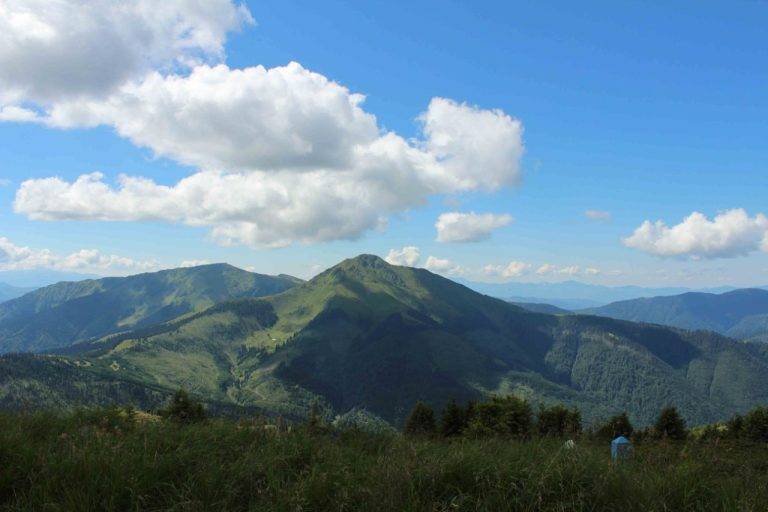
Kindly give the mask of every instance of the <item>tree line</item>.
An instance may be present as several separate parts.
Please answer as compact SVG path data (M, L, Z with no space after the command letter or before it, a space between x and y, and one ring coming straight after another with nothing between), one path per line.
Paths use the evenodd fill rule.
M734 415L729 421L689 429L684 419L675 407L669 406L661 410L654 424L643 429L635 429L626 412L615 415L604 422L585 430L579 408L569 408L559 404L548 406L540 404L536 412L527 400L510 395L506 396L493 396L482 402L471 401L462 406L452 399L447 403L438 419L433 409L421 400L415 404L405 423L404 433L409 436L451 438L465 437L469 438L500 437L527 439L534 437L583 437L606 440L624 436L635 442L650 440L683 441L690 438L705 440L729 439L768 442L768 407L758 406L744 415ZM167 407L158 411L159 415L179 423L193 423L206 420L207 415L201 403L193 398L183 389L175 393ZM306 425L312 431L322 431L327 430L317 404L313 404Z
M654 424L643 429L635 429L626 412L613 416L603 423L584 430L580 410L576 408L571 409L559 404L550 406L540 405L536 412L527 400L513 396L492 396L488 400L480 402L471 401L461 407L454 399L448 402L438 419L433 409L424 402L417 402L406 420L404 431L406 435L450 438L461 437L477 438L484 437L503 437L526 439L536 436L545 437L575 437L584 436L607 440L624 436L636 442L647 440L661 440L682 441L692 437L699 439L740 439L768 443L768 407L756 407L744 415L736 415L727 422L689 429L679 411L672 405L661 410Z

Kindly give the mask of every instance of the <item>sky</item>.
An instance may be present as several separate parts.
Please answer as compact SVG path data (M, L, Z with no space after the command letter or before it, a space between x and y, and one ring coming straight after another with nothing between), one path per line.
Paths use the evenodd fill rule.
M226 262L264 274L287 273L307 278L347 257L373 252L393 263L424 267L447 276L487 282L576 280L597 284L695 287L768 285L768 121L768 3L760 1L718 2L386 2L179 0L149 1L0 0L0 270L46 269L102 275L121 275L210 262Z

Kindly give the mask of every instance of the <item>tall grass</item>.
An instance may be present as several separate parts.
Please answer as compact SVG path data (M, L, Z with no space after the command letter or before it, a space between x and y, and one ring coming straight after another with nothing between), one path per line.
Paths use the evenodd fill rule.
M609 445L580 441L574 450L564 449L562 440L505 441L500 439L443 441L349 431L314 433L302 427L278 434L257 421L241 422L218 420L183 426L167 421L137 419L115 411L98 411L68 415L0 415L0 507L4 510L49 511L207 511L211 510L340 511L442 511L465 510L494 511L658 511L768 510L768 449L766 445L708 444L644 444L637 447L633 459L617 465L610 463Z

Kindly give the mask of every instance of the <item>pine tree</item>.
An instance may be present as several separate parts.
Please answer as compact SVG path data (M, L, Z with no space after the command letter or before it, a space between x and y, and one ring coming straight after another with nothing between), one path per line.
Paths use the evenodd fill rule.
M435 435L436 430L436 424L433 410L423 402L419 401L415 405L406 422L405 431L406 435L423 436Z
M740 414L736 414L726 423L727 429L727 433L730 438L738 438L742 436L744 429L744 419Z
M480 437L495 436L525 438L529 436L531 432L533 415L530 405L526 400L513 396L500 397L494 396L488 401L475 405L473 419L468 423L467 433L473 437Z
M308 418L307 423L307 428L311 434L318 434L323 432L328 429L322 416L320 407L317 402L313 402L310 409Z
M655 425L655 436L662 439L679 440L684 440L687 436L686 424L675 407L670 406L663 409L660 414Z
M760 442L768 442L768 407L757 407L746 414L743 421L743 427L744 433L749 440Z
M573 435L581 432L581 415L579 409L570 410L563 406L558 404L548 408L541 404L538 415L537 428L540 435L547 436L554 436Z
M466 421L465 412L457 404L455 400L451 399L448 403L443 411L441 419L441 435L445 437L452 437L461 435L465 429L466 425Z
M626 412L611 417L611 418L599 428L597 433L600 437L608 439L614 439L620 436L624 436L628 438L633 434L634 430Z
M186 424L202 421L206 419L206 413L201 403L195 400L183 389L179 389L173 396L169 405L161 414L179 423Z

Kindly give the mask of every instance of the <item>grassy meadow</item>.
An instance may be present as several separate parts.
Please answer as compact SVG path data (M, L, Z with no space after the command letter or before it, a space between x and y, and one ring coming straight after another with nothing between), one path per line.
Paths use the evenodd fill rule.
M186 425L142 413L129 414L115 409L59 414L0 414L0 509L24 511L251 511L443 511L466 510L493 511L663 511L768 510L768 445L724 440L675 442L647 441L637 445L633 459L612 465L609 444L584 437L577 439L575 449L566 449L562 438L535 438L525 441L495 438L450 440L327 428L266 426L261 420L207 420Z

